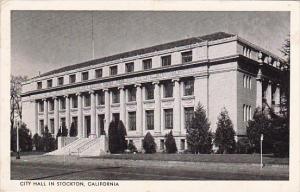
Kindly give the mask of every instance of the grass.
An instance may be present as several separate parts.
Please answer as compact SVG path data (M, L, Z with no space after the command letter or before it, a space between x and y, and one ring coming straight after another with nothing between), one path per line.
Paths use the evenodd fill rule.
M35 155L41 155L46 153L47 152L34 151L31 151L27 152L20 152L20 156L23 157L21 156ZM11 152L11 157L16 157L17 153L15 152Z
M108 159L119 159L142 160L150 160L171 161L195 162L207 162L230 163L260 163L260 154L168 154L164 153L146 154L139 153L135 154L111 154L103 156L101 156L101 158ZM289 158L278 158L274 157L271 155L263 155L263 163L266 164L283 164L288 165L289 163Z

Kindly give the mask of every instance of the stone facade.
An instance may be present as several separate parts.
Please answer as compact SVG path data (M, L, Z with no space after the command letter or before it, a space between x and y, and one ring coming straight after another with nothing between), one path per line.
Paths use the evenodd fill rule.
M242 136L246 134L246 121L252 118L255 108L265 103L274 108L277 113L280 100L280 82L279 78L281 73L283 60L269 52L234 35L222 33L217 33L210 36L189 39L183 43L174 42L157 46L157 50L149 51L150 48L125 53L129 56L116 55L103 60L96 60L56 70L31 79L24 83L22 96L23 110L23 120L31 130L33 134L41 134L44 126L48 126L50 131L56 135L59 128L63 125L70 129L72 121L79 131L77 137L99 138L102 133L108 133L109 123L115 118L122 120L127 130L127 139L133 141L137 148L141 148L144 135L149 132L154 136L159 151L164 149L164 135L172 130L179 150L187 149L186 138L186 127L192 111L199 102L204 106L211 124L212 132L216 129L217 118L223 107L227 109L234 126L237 136Z

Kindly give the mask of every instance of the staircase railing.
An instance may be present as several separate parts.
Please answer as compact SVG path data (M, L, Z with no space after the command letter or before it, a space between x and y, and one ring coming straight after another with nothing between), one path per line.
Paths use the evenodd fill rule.
M88 149L92 146L97 142L99 138L95 138L90 141L86 143L84 143L86 144L82 146L77 149L78 156L84 151Z

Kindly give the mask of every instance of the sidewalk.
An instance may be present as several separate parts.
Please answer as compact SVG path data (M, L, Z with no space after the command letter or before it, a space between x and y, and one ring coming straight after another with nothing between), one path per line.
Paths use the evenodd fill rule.
M266 166L261 169L259 164L239 163L223 163L201 162L191 162L169 161L147 160L135 160L113 159L91 158L79 158L75 156L58 156L36 155L34 156L23 156L19 161L12 157L11 160L12 164L24 165L28 164L47 165L55 165L61 167L69 167L92 168L96 168L97 166L118 167L138 167L151 168L168 169L172 169L190 171L208 171L224 173L242 173L252 175L263 175L270 176L274 175L281 176L287 178L289 177L289 166L285 165L278 165Z

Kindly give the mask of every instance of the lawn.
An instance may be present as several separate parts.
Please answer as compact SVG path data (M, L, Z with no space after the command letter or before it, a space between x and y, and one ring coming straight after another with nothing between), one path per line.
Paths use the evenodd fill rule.
M120 159L143 160L152 160L169 161L173 161L196 162L207 162L230 163L260 163L260 154L168 154L164 153L146 154L139 153L135 154L112 154L101 156L101 158L108 159ZM263 163L266 164L283 164L288 165L289 163L289 158L278 158L274 157L271 155L263 155Z
M34 151L31 151L27 152L20 152L20 156L23 157L21 156L35 155L41 155L47 153L45 152ZM14 152L11 152L11 157L16 157L16 154L18 153Z

